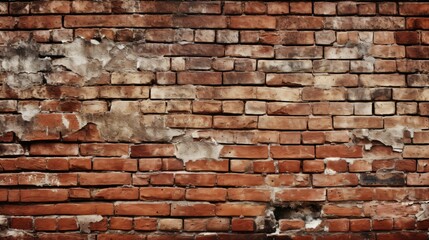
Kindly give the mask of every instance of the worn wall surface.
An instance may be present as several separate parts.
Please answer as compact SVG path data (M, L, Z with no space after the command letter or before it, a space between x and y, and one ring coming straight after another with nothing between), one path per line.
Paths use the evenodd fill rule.
M16 1L0 1L0 239L49 239L246 240L273 239L316 240L428 240L429 220L429 2L369 2L359 1L303 2L291 1L136 1L132 0Z

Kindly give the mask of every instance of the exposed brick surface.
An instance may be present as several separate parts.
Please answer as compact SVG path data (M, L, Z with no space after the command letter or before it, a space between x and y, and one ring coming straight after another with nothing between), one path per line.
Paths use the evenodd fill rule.
M29 1L9 0L0 3L0 239L32 239L253 240L273 239L313 240L360 239L387 240L426 239L429 226L429 4L425 1L273 1L109 0L71 0Z

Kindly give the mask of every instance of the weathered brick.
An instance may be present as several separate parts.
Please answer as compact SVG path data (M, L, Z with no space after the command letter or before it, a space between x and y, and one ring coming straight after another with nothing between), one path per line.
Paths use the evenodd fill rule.
M67 15L64 19L64 23L65 27L77 28L78 27L172 27L172 20L171 16L167 17L166 16L152 15L115 15L115 18L113 18L109 15L95 15L91 16L79 15Z
M222 82L222 75L221 73L213 72L180 72L179 74L178 72L177 80L178 84L189 84L208 85L220 85Z
M312 62L308 60L298 60L294 61L286 60L260 60L258 66L258 70L266 72L310 72L312 68Z
M30 150L30 154L33 155L58 155L56 156L78 155L79 150L78 149L78 145L76 144L72 144L52 143L35 143L31 145Z
M316 149L316 157L321 158L333 157L352 158L358 158L363 157L363 150L362 146L353 146L349 147L345 145L326 145L322 146L317 146Z
M62 23L61 16L56 16L52 15L54 16L22 16L18 18L18 22L17 27L23 29L49 29L60 28L62 27ZM8 22L6 18L6 28L8 28Z
M118 215L124 215L145 216L168 216L170 213L170 204L164 203L136 203L131 202L127 203L121 203L115 204L115 214Z
M232 158L267 158L268 156L268 150L267 146L227 146L227 145L222 148L220 155L221 157Z
M271 157L275 159L278 158L282 159L286 158L299 159L306 158L310 158L310 159L315 157L314 151L314 147L310 146L271 146L270 150L271 154Z
M225 54L229 56L238 57L243 57L262 58L270 58L274 57L274 51L273 47L269 46L249 45L227 45L225 50Z
M235 84L242 85L246 85L248 84L261 85L265 83L265 74L261 72L226 72L224 73L223 74L223 84L228 85L237 85Z
M320 17L300 16L289 16L284 18L280 18L278 22L278 28L281 29L295 29L299 30L316 29L322 29L324 25L324 19Z
M213 128L230 129L253 129L257 127L257 117L249 116L214 116L213 119Z
M170 156L174 156L174 146L171 144L144 144L146 145L141 145L131 146L131 157L147 157Z
M323 52L323 51L322 47L307 46L297 47L296 46L292 47L284 46L286 47L280 47L275 49L275 55L276 59L318 59L322 58Z
M171 206L171 216L214 216L215 214L215 205L213 204L198 203L192 204L187 204L173 203Z
M259 117L258 128L261 129L265 129L286 130L305 130L307 127L307 118L303 117L294 117L272 116L261 116Z
M425 3L401 3L399 6L399 13L402 15L410 16L421 15L426 15L429 10L429 5Z
M325 189L285 189L287 190L283 190L276 193L275 196L276 201L286 201L284 202L293 201L325 201L326 197L326 194Z
M383 128L383 119L380 117L357 117L359 116L353 117L341 116L337 116L335 117L334 118L334 128L341 128L345 129L352 128Z
M230 18L229 27L235 29L275 29L276 27L276 19L275 17L265 16L233 16L231 17Z

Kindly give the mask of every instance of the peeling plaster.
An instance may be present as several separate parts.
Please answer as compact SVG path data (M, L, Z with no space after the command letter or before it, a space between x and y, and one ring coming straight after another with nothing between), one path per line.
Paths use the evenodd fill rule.
M385 145L386 146L391 146L395 152L402 152L404 146L404 142L403 141L405 128L388 128L390 129L376 130L361 129L353 130L352 132L353 136L358 139L366 139L370 141L377 141ZM369 146L365 146L365 150L370 150L371 146L372 145L367 145Z
M422 210L420 211L416 214L417 221L421 221L428 220L429 218L429 204L422 204L421 207Z
M207 141L200 140L196 140L196 141L189 137L186 137L175 143L174 142L175 148L175 156L180 159L184 161L203 159L212 159L216 160L219 159L220 151L222 150L222 146L217 144L214 140L211 139Z
M84 233L90 233L90 229L89 228L91 223L95 223L99 222L103 220L103 217L100 215L79 215L78 214L77 219L80 229L80 231Z

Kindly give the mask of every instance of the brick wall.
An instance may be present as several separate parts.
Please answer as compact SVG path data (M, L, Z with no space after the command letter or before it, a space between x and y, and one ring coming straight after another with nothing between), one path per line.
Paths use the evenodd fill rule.
M416 2L371 2L355 1L310 2L264 1L136 1L132 0L80 1L11 1L0 1L0 239L52 239L243 240L252 239L337 240L367 239L382 240L428 240L429 210L429 4Z

